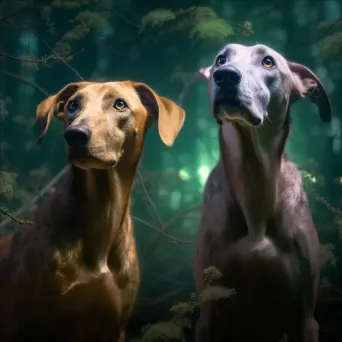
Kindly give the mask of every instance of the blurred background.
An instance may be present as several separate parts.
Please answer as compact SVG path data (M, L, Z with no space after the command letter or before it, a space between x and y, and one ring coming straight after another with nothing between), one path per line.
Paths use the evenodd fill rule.
M342 279L341 275L342 239L342 156L341 152L342 80L342 1L257 0L205 1L177 0L163 3L155 0L78 0L32 1L0 0L0 127L1 131L0 154L0 230L2 237L21 226L24 220L30 219L36 207L50 196L64 179L66 162L61 124L54 120L42 144L36 145L35 109L38 103L49 95L57 92L68 83L83 80L103 81L128 79L145 82L161 95L171 98L185 108L187 116L184 127L172 148L162 145L155 125L147 135L143 157L133 192L132 211L142 273L142 281L137 305L128 334L139 341L141 328L148 324L167 320L171 317L170 306L188 299L194 290L192 275L193 242L199 227L201 196L206 179L219 157L217 124L210 115L206 84L198 77L197 70L212 63L218 49L230 42L246 44L262 43L268 45L289 59L306 65L320 77L330 95L334 118L330 125L322 125L315 106L303 100L293 106L292 113L294 124L287 148L290 158L296 162L302 172L312 211L322 244L322 273L317 316L321 330L321 341L342 341Z

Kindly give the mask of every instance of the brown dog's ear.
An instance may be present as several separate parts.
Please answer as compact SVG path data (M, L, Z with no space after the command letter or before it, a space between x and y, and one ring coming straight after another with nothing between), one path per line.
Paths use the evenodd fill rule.
M136 91L139 96L142 103L149 113L154 119L158 120L158 129L160 137L164 144L168 146L172 146L175 140L183 125L185 118L185 111L178 105L174 102L164 97L158 95L149 87L143 83L133 83L134 87Z
M198 72L201 76L203 78L206 80L208 80L209 79L212 66L210 66L206 67L200 68Z
M288 65L293 75L294 80L296 89L295 88L294 100L295 100L301 97L307 97L310 101L314 103L318 106L321 120L326 123L330 122L332 117L331 112L331 107L330 103L329 98L319 78L308 68L303 65L292 62L288 62Z
M37 106L36 115L36 119L38 127L39 134L38 143L41 142L47 130L51 120L53 116L60 120L64 120L64 109L65 105L69 98L73 95L80 89L90 84L90 82L81 82L77 83L72 83L66 86L60 91L55 95L49 97L43 101Z

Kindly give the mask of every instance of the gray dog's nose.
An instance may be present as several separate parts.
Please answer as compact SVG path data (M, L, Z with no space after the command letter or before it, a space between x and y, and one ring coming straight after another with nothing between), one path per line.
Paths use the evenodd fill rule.
M242 75L238 69L233 66L229 65L230 66L225 66L220 68L214 72L213 77L215 82L219 87L226 88L233 88L238 85L241 81L242 77Z
M67 143L70 147L78 147L83 146L87 144L91 136L91 132L88 126L84 125L77 125L79 126L75 126L67 128L64 137Z

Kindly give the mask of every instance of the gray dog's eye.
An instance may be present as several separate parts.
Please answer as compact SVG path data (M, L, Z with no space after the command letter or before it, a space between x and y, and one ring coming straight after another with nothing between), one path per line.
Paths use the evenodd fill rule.
M222 56L218 56L215 63L217 67L218 66L221 66L226 63L226 59L225 57L221 55Z
M275 62L273 58L271 56L267 56L262 60L262 64L265 68L269 69L275 66Z

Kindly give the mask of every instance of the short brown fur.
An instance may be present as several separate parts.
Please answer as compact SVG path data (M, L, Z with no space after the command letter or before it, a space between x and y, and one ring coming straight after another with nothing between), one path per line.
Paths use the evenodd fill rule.
M35 213L34 225L22 227L15 233L0 241L0 319L2 325L1 342L34 340L39 341L97 341L124 341L126 326L134 305L139 285L139 268L130 212L130 194L142 151L145 132L154 119L158 120L159 134L166 145L171 146L184 122L184 111L172 101L159 96L144 83L124 82L98 83L85 82L69 84L58 93L42 102L37 109L37 119L41 141L53 116L64 121L65 130L87 124L91 131L91 137L86 147L79 149L66 147L70 167L66 182ZM68 105L70 100L79 100L79 111L71 116ZM113 109L113 104L118 98L123 99L128 106L122 111Z

